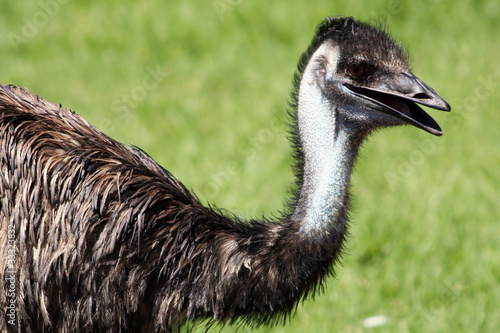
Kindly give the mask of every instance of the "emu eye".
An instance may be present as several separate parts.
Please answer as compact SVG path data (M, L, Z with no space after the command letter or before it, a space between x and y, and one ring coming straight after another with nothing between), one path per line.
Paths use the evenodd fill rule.
M365 65L361 64L352 64L354 65L350 65L348 69L351 76L352 75L354 77L359 77L366 73L367 69Z

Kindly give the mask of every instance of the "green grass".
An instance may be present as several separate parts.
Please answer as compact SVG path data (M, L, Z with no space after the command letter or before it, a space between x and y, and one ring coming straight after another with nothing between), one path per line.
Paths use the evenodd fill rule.
M289 150L283 123L292 76L301 53L307 48L315 27L325 16L343 14L365 20L384 19L393 35L411 51L414 72L452 104L452 114L431 111L443 128L445 136L437 139L420 130L408 127L375 133L362 150L353 178L354 207L347 252L336 278L332 278L324 294L299 306L296 316L285 327L261 328L253 332L497 332L500 325L500 247L499 243L500 133L500 68L498 57L500 50L500 6L498 1L422 1L409 3L401 1L257 1L239 0L191 1L98 1L76 2L50 0L39 2L4 1L0 5L0 82L23 85L48 100L72 108L117 140L141 147L198 194L201 199L250 217L279 211L291 177ZM386 315L390 321L382 327L365 328L362 320L373 315ZM233 332L235 328L226 326L221 332Z

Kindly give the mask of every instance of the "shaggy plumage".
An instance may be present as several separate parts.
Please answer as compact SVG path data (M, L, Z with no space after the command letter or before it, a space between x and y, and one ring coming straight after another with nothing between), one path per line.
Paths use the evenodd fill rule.
M301 58L292 99L292 139L295 149L297 190L280 220L243 221L205 206L178 181L141 150L118 143L91 125L82 117L33 95L24 88L0 85L0 328L23 332L82 331L138 332L173 331L186 322L204 319L225 323L241 322L252 325L284 321L299 301L315 293L338 262L346 232L348 197L347 191L337 219L320 231L304 233L301 214L296 208L306 187L303 183L304 162L303 141L297 116L299 90L303 73L312 56L326 40L345 41L357 33L358 40L373 43L352 49L356 53L385 49L394 63L406 67L407 61L399 47L382 32L348 18L330 18L320 25L309 49ZM11 281L15 281L15 319L12 326L9 315ZM364 128L358 134L352 156L368 131Z
M292 310L298 298L306 295L329 269L332 257L316 262L322 250L311 243L306 244L294 242L296 227L288 222L272 223L235 221L205 207L166 171L140 150L117 143L92 126L81 117L32 95L22 88L0 86L0 102L4 107L1 114L2 152L0 198L1 244L6 244L6 228L11 224L15 225L18 250L16 267L21 295L17 309L21 326L29 331L40 332L49 327L70 331L79 329L150 331L158 327L169 328L177 326L187 318L206 317L223 321L235 319L244 314L249 321L266 322L275 314L286 314ZM327 244L333 254L341 241L340 237L337 243ZM7 258L6 247L1 246L0 257ZM5 305L7 293L1 293L0 300ZM8 268L2 263L1 272ZM223 299L218 296L229 292Z

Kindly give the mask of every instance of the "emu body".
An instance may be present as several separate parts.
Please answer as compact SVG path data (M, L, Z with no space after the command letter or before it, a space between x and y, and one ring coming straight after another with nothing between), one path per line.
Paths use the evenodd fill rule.
M75 331L174 331L186 321L204 319L226 323L242 322L252 325L283 321L299 301L317 292L340 258L346 233L349 202L349 180L359 147L368 134L377 128L410 124L437 135L441 134L440 126L415 103L449 111L449 105L424 83L411 74L404 52L382 31L349 18L328 18L319 26L312 43L301 59L295 81L290 113L297 187L279 219L245 221L205 206L177 180L141 150L118 143L69 110L48 102L19 87L0 85L0 329L28 332ZM9 323L10 286L9 273L15 272L15 325Z

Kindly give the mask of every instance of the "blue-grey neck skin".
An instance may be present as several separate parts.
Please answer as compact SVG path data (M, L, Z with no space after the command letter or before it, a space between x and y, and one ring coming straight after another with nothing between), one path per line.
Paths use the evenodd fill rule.
M339 52L338 47L328 42L319 47L311 58L303 74L299 89L298 112L299 133L304 161L303 182L299 198L294 212L291 217L301 223L301 230L304 234L327 235L333 232L340 232L344 230L347 217L349 180L359 146L362 140L352 125L342 122L344 117L339 116L339 107L335 105L335 97L325 95L326 89L325 85L335 81L337 63Z

